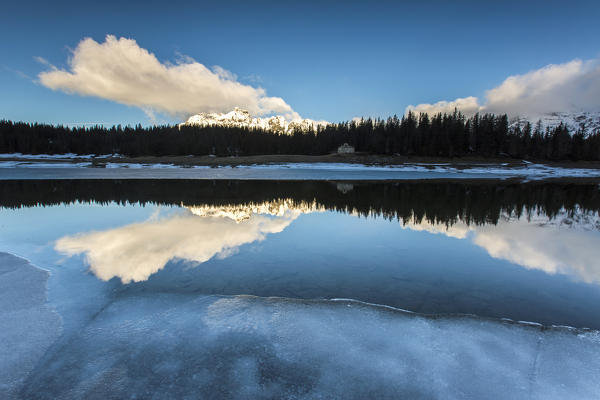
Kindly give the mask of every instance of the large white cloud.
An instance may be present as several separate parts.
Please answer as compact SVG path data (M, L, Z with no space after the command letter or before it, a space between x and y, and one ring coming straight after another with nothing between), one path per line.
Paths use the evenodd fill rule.
M94 96L141 108L148 113L156 111L181 116L203 112L228 112L237 107L246 109L255 115L276 114L284 115L288 119L298 119L299 115L280 97L268 97L264 89L250 86L238 82L235 75L220 67L208 68L202 64L188 57L182 57L174 64L160 62L155 55L138 45L135 40L108 35L102 44L90 38L83 39L73 51L68 70L58 69L52 66L47 71L40 73L38 77L41 84L52 89L87 96Z
M600 63L596 60L585 61L579 60L575 60L562 64L553 64L519 75L508 76L499 86L487 91L483 102L476 97L458 98L452 101L442 101L432 104L409 105L405 111L422 112L432 114L453 112L455 107L467 115L472 115L477 112L505 113L511 116L535 116L555 112L592 111L600 111Z

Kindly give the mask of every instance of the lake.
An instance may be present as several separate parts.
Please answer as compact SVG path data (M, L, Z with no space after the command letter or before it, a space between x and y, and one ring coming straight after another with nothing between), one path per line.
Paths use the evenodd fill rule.
M509 180L321 181L149 179L0 180L0 250L3 254L3 322L6 359L0 377L7 395L16 398L126 397L277 398L473 398L507 396L517 398L592 398L599 393L600 357L600 188L597 182L586 180L535 181Z

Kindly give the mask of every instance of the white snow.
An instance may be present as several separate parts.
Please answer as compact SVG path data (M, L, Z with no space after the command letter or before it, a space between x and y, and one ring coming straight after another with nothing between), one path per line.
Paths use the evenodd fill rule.
M362 171L411 172L455 174L458 176L465 175L478 175L483 174L490 175L495 175L501 177L526 177L532 179L539 179L555 177L596 177L600 176L600 169L568 168L547 166L549 165L528 163L524 166L520 167L510 167L506 164L487 165L475 166L466 166L463 168L454 167L447 164L424 164L420 163L399 165L387 165L383 166L377 165L352 164L344 163L282 163L280 164L259 164L238 166L235 168L262 169L291 169L314 170L341 171Z
M316 121L308 119L302 119L291 121L286 120L283 116L275 116L264 118L251 116L248 111L236 107L233 111L226 113L202 113L189 117L186 122L179 124L180 128L186 126L197 126L206 127L210 126L233 127L256 129L261 129L281 133L292 133L296 128L304 132L311 131L316 131L319 126L325 126L329 123L325 121Z
M72 153L56 154L33 154L11 153L0 153L0 159L16 159L39 160L54 160L77 159L96 159L115 158L119 158L123 156L116 154L108 154L100 155L90 154L80 155Z
M161 163L128 163L108 162L98 167L90 162L55 161L46 163L34 160L26 161L10 161L0 161L0 169L20 169L25 168L48 169L56 168L67 169L93 169L98 170L104 167L108 169L162 170L169 169L182 171L189 170L206 170L211 179L272 179L276 178L287 179L361 179L361 173L369 174L366 179L412 179L467 178L471 179L482 178L523 178L531 180L566 177L600 177L600 169L572 168L555 167L543 164L525 163L521 166L510 166L506 164L494 164L466 165L459 167L446 164L424 164L420 163L396 165L371 165L344 163L289 163L224 166L181 165ZM204 178L202 175L194 175L190 177Z
M178 166L171 163L167 164L163 163L114 163L110 162L105 164L105 168L182 168L182 166Z
M0 168L33 168L37 169L56 168L79 168L92 167L92 162L55 162L47 163L35 161L36 162L18 161L0 161Z
M583 127L585 127L587 133L591 133L600 129L600 112L578 111L574 111L570 112L550 112L537 115L523 116L517 116L511 119L511 126L519 125L522 129L527 122L531 122L532 132L535 128L538 121L541 121L541 128L545 131L546 127L552 129L558 126L562 123L569 129L570 133L574 133Z

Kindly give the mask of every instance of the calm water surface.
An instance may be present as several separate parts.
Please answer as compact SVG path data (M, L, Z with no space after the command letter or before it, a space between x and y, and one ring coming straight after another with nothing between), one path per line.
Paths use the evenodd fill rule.
M483 317L533 321L548 325L600 328L600 198L597 185L558 183L402 183L187 181L6 181L0 186L4 194L0 218L0 251L16 254L51 272L48 300L64 313L65 326L77 326L81 310L98 308L115 297L155 293L181 293L270 296L301 299L352 299L428 314L472 314Z
M600 397L600 327L600 192L597 182L443 181L382 182L316 181L72 180L0 180L0 399L97 399L120 398L188 399L470 399L493 398L528 399L596 399Z

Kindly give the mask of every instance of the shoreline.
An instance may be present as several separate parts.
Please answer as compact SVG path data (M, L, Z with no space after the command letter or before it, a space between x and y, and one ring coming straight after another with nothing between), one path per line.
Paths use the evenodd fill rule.
M297 180L362 181L441 180L464 179L470 180L493 179L503 180L517 178L523 181L555 179L581 179L600 180L600 163L534 163L523 160L464 158L460 159L387 157L359 154L316 156L298 156L282 155L239 157L184 156L162 157L124 157L119 155L103 156L67 154L59 155L40 155L0 154L0 180L31 179L164 179L253 180Z
M47 155L43 154L33 155L17 153L13 154L0 154L0 163L5 162L46 163L50 164L70 162L74 164L85 162L91 163L92 167L102 167L108 164L167 164L184 167L213 167L292 164L346 164L372 166L397 166L416 165L433 167L442 165L460 169L485 166L522 167L533 164L545 165L550 167L571 168L600 169L600 161L567 161L527 160L507 158L462 157L458 158L401 156L389 156L354 153L355 154L303 155L277 155L279 154L248 156L214 156L210 155L198 156L141 156L135 157L116 155L83 155L67 154Z

